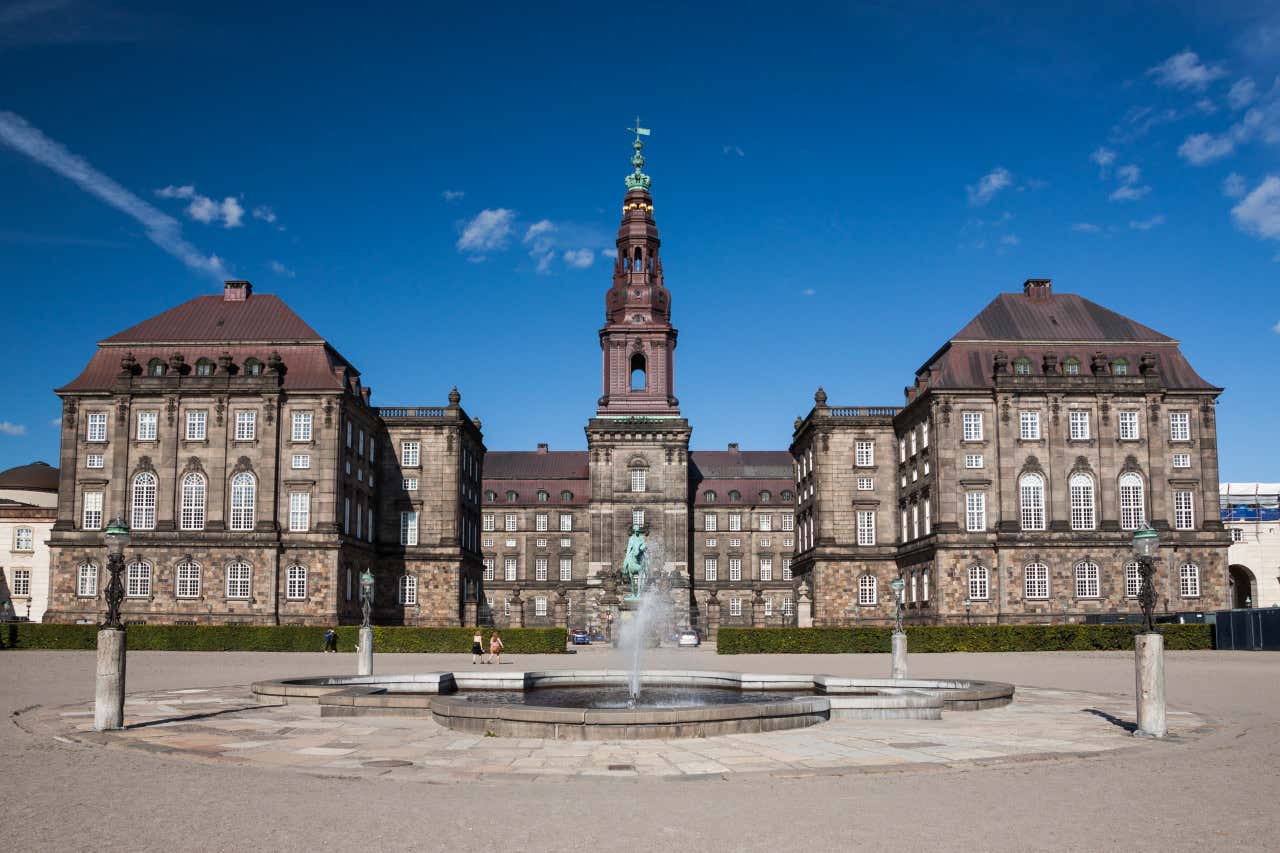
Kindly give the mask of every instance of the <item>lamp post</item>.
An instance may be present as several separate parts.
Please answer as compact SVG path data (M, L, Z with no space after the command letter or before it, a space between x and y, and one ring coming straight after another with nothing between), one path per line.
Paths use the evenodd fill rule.
M1135 736L1161 738L1167 734L1163 656L1163 635L1157 632L1154 621L1156 594L1153 582L1155 563L1159 550L1159 533L1145 523L1133 536L1132 545L1134 557L1138 563L1141 581L1138 599L1143 611L1144 619L1143 631L1135 636L1136 697L1137 703L1137 726Z
M121 576L124 566L124 552L130 540L129 529L118 516L108 524L104 534L109 578L105 593L107 608L106 616L97 636L97 663L95 693L94 727L97 731L122 729L126 670L126 631L120 617L120 609L125 593Z
M907 639L902 624L902 607L905 582L901 576L897 576L889 583L894 594L895 612L895 621L891 639L892 658L891 663L891 677L897 679L905 678L907 673Z
M363 676L372 675L373 661L373 639L371 619L375 590L375 579L371 570L367 569L359 576L359 594L362 613L362 621L359 633L357 669L357 674Z

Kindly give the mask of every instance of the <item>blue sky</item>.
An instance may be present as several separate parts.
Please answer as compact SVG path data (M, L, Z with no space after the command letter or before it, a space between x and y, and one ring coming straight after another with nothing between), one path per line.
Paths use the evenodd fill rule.
M0 270L8 296L0 324L11 379L0 403L0 467L57 457L55 387L75 377L98 340L196 294L214 292L225 273L279 294L362 370L377 403L440 403L455 383L495 449L585 447L582 428L600 393L598 331L630 152L626 129L635 113L654 131L646 151L679 341L675 384L697 448L783 448L820 382L836 404L899 404L916 367L999 291L1016 290L1026 277L1053 277L1056 290L1077 292L1176 337L1204 377L1227 388L1218 406L1223 479L1280 481L1280 456L1269 436L1280 410L1274 371L1280 346L1280 5L1234 4L806 4L804 14L781 14L775 4L429 4L397 9L340 4L140 4L26 0L0 5Z

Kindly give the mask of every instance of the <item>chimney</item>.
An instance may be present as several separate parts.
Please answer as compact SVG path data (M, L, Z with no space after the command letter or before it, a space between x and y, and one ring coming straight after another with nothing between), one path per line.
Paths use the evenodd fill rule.
M1033 301L1039 301L1048 300L1052 295L1052 284L1051 279L1027 279L1024 283L1024 294Z
M366 406L370 405L371 393L371 389L367 386L362 386L360 390L361 396L363 401Z
M246 301L251 293L252 287L251 283L246 280L226 280L224 283L224 302L241 302Z
M549 451L549 443L537 443L537 454L547 454Z
M739 452L739 443L735 442L730 442L727 446L728 451L735 452Z

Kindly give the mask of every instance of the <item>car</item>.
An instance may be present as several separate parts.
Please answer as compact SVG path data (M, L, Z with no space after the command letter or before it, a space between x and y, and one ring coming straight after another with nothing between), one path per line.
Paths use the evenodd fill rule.
M573 631L570 636L571 644L578 645L590 644L591 640L588 634L584 631Z
M700 645L700 638L697 632L692 630L688 630L680 633L677 640L678 646L683 647L696 647Z

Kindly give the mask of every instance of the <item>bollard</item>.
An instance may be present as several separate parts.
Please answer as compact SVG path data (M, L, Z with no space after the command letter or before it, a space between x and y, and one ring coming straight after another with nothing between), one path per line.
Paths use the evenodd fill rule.
M1163 634L1153 633L1138 633L1135 638L1137 719L1137 728L1133 735L1141 737L1161 738L1167 735L1163 649Z
M368 676L373 674L373 632L371 627L362 627L359 631L359 638L357 652L358 657L357 666L357 674L361 676Z
M122 729L125 690L126 644L126 631L119 628L102 628L97 634L97 669L95 690L94 727L96 731Z
M894 632L891 636L892 652L891 677L895 679L903 679L907 677L907 637L905 632Z

